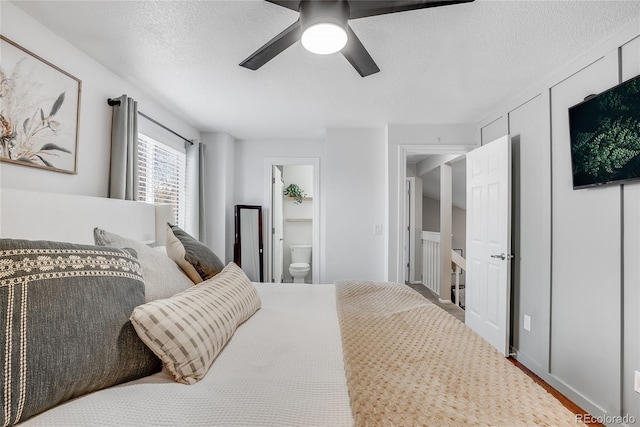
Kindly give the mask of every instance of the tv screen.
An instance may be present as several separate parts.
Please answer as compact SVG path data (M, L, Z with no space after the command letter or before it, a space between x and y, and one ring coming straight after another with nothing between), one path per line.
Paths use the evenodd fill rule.
M640 76L636 77L588 99L570 108L569 113L571 154L574 189L607 184L619 183L640 178Z

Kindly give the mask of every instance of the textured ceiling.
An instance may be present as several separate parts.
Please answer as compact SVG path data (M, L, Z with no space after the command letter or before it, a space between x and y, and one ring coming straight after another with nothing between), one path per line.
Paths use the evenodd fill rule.
M341 54L317 56L305 51L298 42L256 72L242 68L237 65L255 50L297 19L297 13L264 1L14 1L19 7L100 62L155 97L202 132L223 131L241 139L320 138L327 127L382 127L388 123L455 123L480 121L491 109L590 50L593 46L615 34L639 16L640 1L476 1L472 3L352 20L350 24L381 69L377 74L362 79Z

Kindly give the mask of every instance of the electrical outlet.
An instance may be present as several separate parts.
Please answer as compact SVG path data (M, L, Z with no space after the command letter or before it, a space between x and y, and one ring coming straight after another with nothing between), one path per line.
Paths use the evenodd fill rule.
M524 324L523 326L526 331L530 331L531 329L531 318L530 316L525 314L524 317Z
M635 371L634 390L638 393L640 393L640 373L639 371Z

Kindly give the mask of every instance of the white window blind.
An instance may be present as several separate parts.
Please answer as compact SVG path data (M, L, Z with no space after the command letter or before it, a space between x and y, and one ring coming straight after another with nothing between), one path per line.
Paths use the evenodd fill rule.
M142 134L138 134L138 179L139 183L138 200L150 203L164 203L172 205L175 216L174 220L177 225L184 228L185 217L186 169L186 155L162 143Z

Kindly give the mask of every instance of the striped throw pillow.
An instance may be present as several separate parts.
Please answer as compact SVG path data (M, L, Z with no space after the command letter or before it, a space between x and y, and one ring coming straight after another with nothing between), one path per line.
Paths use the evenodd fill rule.
M211 365L238 326L252 316L262 305L257 291L243 271L235 263L229 263L221 272L214 277L170 298L153 301L135 308L130 319L139 337L162 361L177 383L194 384L205 376Z

